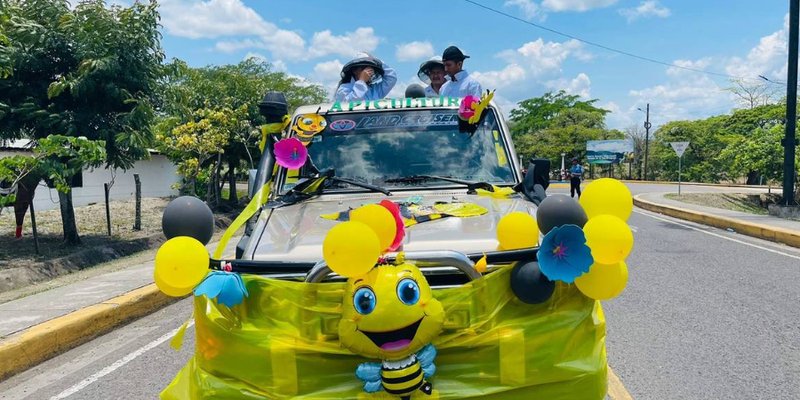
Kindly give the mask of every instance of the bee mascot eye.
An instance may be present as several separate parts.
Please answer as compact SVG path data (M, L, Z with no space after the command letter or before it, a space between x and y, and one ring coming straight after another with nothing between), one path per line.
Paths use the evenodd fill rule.
M354 297L354 307L359 314L365 315L369 314L375 310L377 300L374 292L369 288L360 288L355 292Z
M397 293L398 297L404 304L408 305L412 305L416 304L419 300L420 296L420 290L418 284L414 280L410 279L402 279L398 284L397 289Z
M309 118L306 118L302 120L302 123L305 125L311 125L313 122L313 120Z

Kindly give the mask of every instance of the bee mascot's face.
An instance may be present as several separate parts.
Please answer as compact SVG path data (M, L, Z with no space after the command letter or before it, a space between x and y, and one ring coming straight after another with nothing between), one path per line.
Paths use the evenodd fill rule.
M386 360L400 359L418 351L432 340L441 332L445 312L440 302L433 298L431 290L425 278L416 266L407 263L399 265L381 265L373 269L366 275L348 280L344 303L343 317L339 325L339 334L341 343L353 352L364 356Z

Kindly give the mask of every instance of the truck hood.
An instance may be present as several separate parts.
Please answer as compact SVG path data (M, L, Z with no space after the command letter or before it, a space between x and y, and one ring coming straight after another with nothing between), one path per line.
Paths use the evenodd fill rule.
M294 262L316 262L322 259L322 243L328 231L339 222L323 218L321 215L339 212L387 199L397 202L403 202L414 196L422 196L421 205L432 205L437 202L464 202L477 204L489 210L486 214L474 217L450 217L417 224L406 229L406 233L401 250L406 251L441 250L453 250L465 253L477 253L497 250L496 229L499 219L510 212L521 211L535 215L536 206L518 195L507 198L498 199L487 196L468 195L462 190L444 190L417 192L395 192L394 196L387 197L380 194L338 195L326 195L294 205L263 212L259 222L251 237L257 242L245 256L256 260Z

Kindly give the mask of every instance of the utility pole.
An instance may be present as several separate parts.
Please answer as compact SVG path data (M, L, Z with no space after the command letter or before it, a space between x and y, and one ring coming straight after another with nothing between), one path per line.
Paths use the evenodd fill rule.
M640 111L645 111L646 115L646 120L644 124L644 127L646 131L645 149L644 162L644 173L643 180L647 180L647 167L648 163L649 145L649 130L652 126L649 120L649 102L646 106L646 111L640 108L636 108Z
M788 61L787 94L786 125L785 137L782 141L784 149L783 203L787 206L795 205L794 196L795 155L796 137L795 131L796 127L797 88L798 72L798 30L800 14L800 0L790 0L789 54Z

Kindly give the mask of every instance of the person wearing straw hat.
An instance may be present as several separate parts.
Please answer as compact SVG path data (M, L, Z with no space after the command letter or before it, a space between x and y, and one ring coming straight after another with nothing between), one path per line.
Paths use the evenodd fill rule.
M450 78L450 80L444 83L439 92L442 95L448 97L464 97L468 95L472 95L478 97L482 96L482 88L479 82L470 76L467 71L463 69L463 61L470 56L464 54L461 50L454 46L450 46L444 50L442 57L445 71Z
M379 59L366 53L359 53L355 58L343 66L341 73L341 79L335 93L335 101L351 101L376 100L383 99L391 90L397 81L397 76L393 68L384 63Z
M441 88L445 81L444 63L442 61L441 57L435 56L421 64L417 75L422 82L429 84L424 88L425 92L425 97L439 97Z

